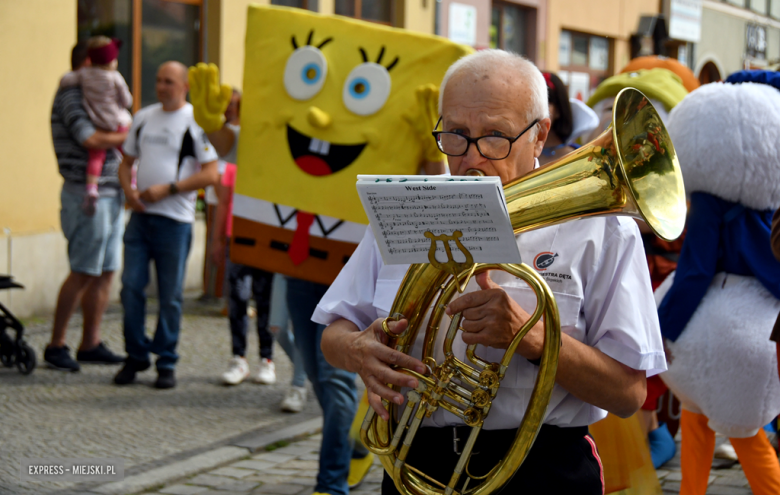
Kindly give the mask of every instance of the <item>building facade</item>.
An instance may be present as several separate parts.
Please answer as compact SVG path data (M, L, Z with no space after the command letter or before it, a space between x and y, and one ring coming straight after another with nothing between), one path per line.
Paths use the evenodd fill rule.
M479 49L491 47L511 50L532 60L541 68L557 72L570 88L570 96L585 99L602 80L618 72L633 56L649 54L662 55L675 58L692 69L703 84L724 79L731 73L745 68L774 68L780 65L780 0L444 0L439 0L436 33Z
M100 34L116 37L123 41L118 67L133 92L136 110L155 101L154 84L157 65L166 60L178 60L188 65L202 61L215 62L221 67L223 82L241 88L243 79L244 43L247 8L250 3L287 5L323 13L335 13L428 33L434 32L436 0L199 0L25 0L0 2L0 44L7 69L0 78L0 130L0 142L6 151L0 173L3 192L0 196L0 274L11 274L27 288L16 291L0 291L0 300L19 316L47 313L53 310L60 285L69 271L65 241L61 232L59 214L61 181L51 142L49 121L52 101L61 76L69 70L70 50L77 40ZM201 288L205 243L205 225L201 219L196 223L185 285L190 289ZM117 298L119 285L117 276L113 294Z
M557 72L569 86L571 96L585 99L601 81L617 72L629 61L631 36L636 32L640 17L659 15L661 2L656 0L440 0L437 33L479 49L491 47L510 50L523 55L533 61L541 68Z
M435 33L479 49L501 47L524 55L543 69L555 71L569 84L570 95L585 100L602 80L618 72L640 48L677 58L692 68L702 82L716 81L741 68L777 66L780 56L780 0L70 0L0 1L0 40L7 69L0 78L0 88L4 97L0 103L0 139L6 151L0 177L5 192L0 197L0 273L10 273L27 286L28 290L0 293L0 301L11 303L15 313L22 315L49 311L54 306L59 286L68 270L64 238L60 232L59 197L61 182L51 144L49 125L50 106L60 77L69 69L70 49L76 41L99 33L123 39L118 68L132 88L136 109L153 102L156 66L171 58L189 65L202 61L218 63L224 82L242 88L246 15L249 3L285 5L321 13L344 15L420 32ZM198 288L205 249L199 232L193 245L187 287ZM660 33L662 39L643 44Z
M775 68L780 61L780 0L702 0L701 35L700 41L694 46L694 54L691 67L701 82L705 83L724 79L733 72L744 69L757 68Z

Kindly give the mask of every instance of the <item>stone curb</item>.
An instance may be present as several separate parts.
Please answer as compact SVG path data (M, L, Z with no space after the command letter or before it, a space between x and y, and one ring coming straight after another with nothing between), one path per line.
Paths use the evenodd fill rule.
M269 433L248 435L235 441L231 445L218 448L156 469L130 476L121 481L108 483L89 489L90 492L107 495L119 495L136 493L208 470L216 468L224 464L241 459L259 450L282 440L290 440L294 438L319 432L322 427L322 417L306 421Z
M279 441L292 439L296 437L314 434L320 432L323 425L323 420L321 416L310 420L287 427L277 431L263 434L249 434L230 444L235 447L240 447L248 449L251 453L255 452Z

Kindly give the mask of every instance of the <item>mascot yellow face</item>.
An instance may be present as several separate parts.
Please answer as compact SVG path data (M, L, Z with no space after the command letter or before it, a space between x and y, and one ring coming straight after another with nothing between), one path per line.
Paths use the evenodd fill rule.
M238 157L239 167L236 194L293 207L299 210L365 224L366 218L355 190L357 174L416 174L423 162L443 159L430 133L437 119L438 86L447 68L470 49L437 37L409 32L340 17L322 16L297 9L251 6L249 12L247 28L245 69Z

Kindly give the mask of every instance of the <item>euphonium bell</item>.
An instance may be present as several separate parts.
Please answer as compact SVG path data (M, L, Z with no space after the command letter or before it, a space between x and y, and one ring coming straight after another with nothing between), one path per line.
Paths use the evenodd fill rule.
M380 456L384 467L393 478L398 491L406 495L487 495L500 489L517 471L531 447L542 424L554 385L560 342L560 328L558 312L552 292L542 278L525 264L477 264L452 274L431 264L411 265L392 306L389 320L408 319L408 329L398 337L394 336L383 326L391 339L389 345L406 354L415 342L421 325L427 321L421 360L430 368L426 376L404 368L397 370L417 378L419 386L408 393L405 406L392 406L389 421L384 421L370 409L362 424L361 438L369 449ZM626 88L616 96L611 126L595 140L553 163L503 186L514 233L518 233L584 217L600 215L624 215L643 220L662 239L671 240L680 236L685 222L686 206L682 176L674 148L662 121L648 99L636 89ZM519 331L500 362L488 362L475 354L476 346L468 346L466 354L468 364L453 355L452 344L460 326L461 314L454 315L444 340L444 361L436 363L433 351L445 307L462 284L460 277L496 269L506 271L525 281L536 292L537 306L530 319ZM502 460L489 473L471 473L468 468L471 451L517 347L527 331L544 316L545 342L540 368L532 395L514 442ZM439 408L452 412L472 428L450 480L436 480L405 462L415 435L423 420Z

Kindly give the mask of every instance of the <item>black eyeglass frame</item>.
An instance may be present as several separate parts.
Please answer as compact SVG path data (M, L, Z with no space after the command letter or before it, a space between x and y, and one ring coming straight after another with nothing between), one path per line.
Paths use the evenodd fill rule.
M513 138L504 136L493 136L489 135L473 138L459 133L447 131L437 131L435 130L443 120L443 116L440 116L432 132L432 134L436 141L438 149L443 153L449 156L463 156L467 154L471 144L474 143L480 155L489 160L502 160L508 157L511 153L512 145L515 142L534 126L539 123L540 119L536 119L532 122L522 131L518 135ZM500 158L492 158L485 155L481 150L477 141L484 138L499 138L506 139L509 143L509 149L506 155ZM466 139L467 143L465 151L460 154L451 154L442 150L438 136L442 134L452 134L460 137Z

